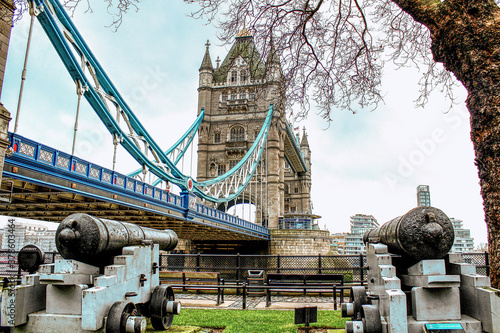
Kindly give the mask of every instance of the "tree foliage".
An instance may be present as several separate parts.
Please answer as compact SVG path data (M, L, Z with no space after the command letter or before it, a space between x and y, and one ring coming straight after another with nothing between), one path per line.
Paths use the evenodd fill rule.
M453 101L453 86L456 82L451 74L433 61L430 51L430 34L427 28L414 20L392 1L385 0L183 0L195 7L191 11L191 16L215 24L219 29L219 39L226 44L231 44L239 31L244 27L251 31L265 58L270 49L271 40L283 66L288 105L299 105L301 111L295 114L300 118L307 116L312 100L324 118L330 122L334 108L354 111L363 107L375 108L383 99L381 80L385 63L391 60L397 67L410 65L418 67L422 74L420 82L420 95L416 103L417 107L424 105L430 92L438 87ZM140 0L105 0L108 4L108 12L111 17L110 27L118 30L127 12L139 10ZM65 0L61 2L72 14L78 5L83 6L92 13L92 0ZM15 0L17 8L16 19L20 18L28 6L25 0Z
M139 9L140 0L120 0L116 1L110 0L104 0L107 5L107 10L112 20L109 26L115 30L119 28L123 21L124 17L130 10L138 11ZM60 0L61 4L66 8L71 15L73 15L77 7L82 6L82 5L86 8L85 12L93 12L92 5L92 0ZM16 7L13 19L14 23L20 20L29 9L29 3L33 0L13 0Z
M424 105L430 92L439 86L449 98L453 101L453 86L456 82L451 73L435 63L430 52L430 34L427 28L414 20L393 2L384 0L341 0L337 1L317 0L240 0L236 1L216 0L185 1L196 2L198 7L191 15L216 24L220 29L219 38L226 43L231 43L238 31L244 27L252 31L256 41L265 52L270 50L271 39L281 59L286 83L286 94L289 102L302 106L300 116L306 116L312 99L325 119L332 120L332 111L336 108L355 111L359 108L376 107L383 98L381 82L384 66L389 60L397 66L416 66L422 71L420 96L415 104Z

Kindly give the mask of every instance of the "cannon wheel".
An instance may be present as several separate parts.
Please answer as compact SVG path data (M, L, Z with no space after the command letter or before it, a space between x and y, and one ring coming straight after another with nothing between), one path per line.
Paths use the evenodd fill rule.
M111 307L108 313L106 324L106 332L113 333L126 333L126 326L127 318L132 315L136 315L136 310L135 305L131 302L119 301L121 302L115 302Z
M173 314L166 312L166 303L169 301L174 301L175 299L173 290L170 286L160 285L154 289L152 294L150 303L151 323L155 330L164 330L169 329L172 324L173 318Z
M366 333L378 333L382 332L382 326L381 322L380 313L378 307L374 305L370 305L364 304L366 305L362 305L361 311L363 326Z
M368 304L366 290L364 286L353 286L351 289L351 299L353 304L354 310L354 316L356 320L360 320L359 315L361 311L363 303L364 304Z

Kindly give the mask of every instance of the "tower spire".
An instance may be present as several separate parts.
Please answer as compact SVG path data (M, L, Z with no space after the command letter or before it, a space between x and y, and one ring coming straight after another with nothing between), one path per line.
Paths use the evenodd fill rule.
M200 69L200 71L204 69L213 70L212 62L211 59L209 51L209 48L210 44L208 39L206 45L205 43L206 49L206 50Z
M268 56L267 55L266 65L272 64L276 64L280 65L280 62L278 54L275 49L273 38L271 35L270 42L270 48Z
M303 128L303 132L302 139L300 145L302 147L309 147L309 146L306 130L305 125Z

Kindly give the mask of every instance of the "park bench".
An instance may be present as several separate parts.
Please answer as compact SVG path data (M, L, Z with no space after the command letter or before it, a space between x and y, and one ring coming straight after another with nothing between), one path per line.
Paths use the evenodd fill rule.
M220 274L219 272L191 272L169 271L159 271L160 284L169 284L173 287L182 288L184 292L189 289L196 290L214 290L221 283ZM194 287L195 286L202 286L204 287Z
M198 292L202 290L217 290L217 305L224 302L224 290L219 287L224 285L224 279L220 278L220 272L191 272L169 271L159 271L160 284L168 284L175 289L182 289L183 291L192 290Z
M337 308L336 302L337 292L340 292L340 302L343 303L344 289L344 278L343 274L306 274L284 273L268 273L266 280L266 306L270 306L272 292L295 293L299 292L304 294L308 293L332 293L334 300L334 307Z

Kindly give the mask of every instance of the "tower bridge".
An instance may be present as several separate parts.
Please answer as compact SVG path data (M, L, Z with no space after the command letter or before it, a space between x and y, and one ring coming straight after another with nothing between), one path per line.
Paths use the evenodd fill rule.
M251 33L244 29L239 34L224 60L214 68L211 59L208 42L199 72L198 105L199 112L204 109L205 116L200 126L198 145L198 180L213 179L223 174L239 162L254 142L258 132L264 123L266 105L273 105L274 111L264 152L256 173L239 199L219 204L219 209L224 209L238 203L252 203L255 207L256 223L274 229L283 228L286 220L288 227L297 228L295 213L302 212L300 229L311 229L316 216L312 214L311 201L311 152L305 131L300 142L287 120L285 111L284 80L278 55L272 44L266 60L262 58L255 45Z
M311 196L311 152L304 128L301 139L287 120L283 93L283 79L279 58L272 45L265 60L259 53L250 32L243 30L222 62L213 67L208 41L199 71L198 105L197 118L185 134L169 149L161 148L141 124L138 117L125 102L62 7L57 0L35 0L33 11L75 84L79 95L87 100L110 133L116 146L121 145L142 167L136 171L125 175L95 164L7 130L10 118L9 111L0 107L0 158L6 153L0 197L0 214L57 222L73 212L83 212L100 217L130 222L150 227L173 229L197 251L247 251L293 254L293 248L303 255L306 248L312 253L327 253L329 248L328 232L313 230L314 220L320 217L312 213ZM196 176L184 174L177 165L198 136L198 163ZM246 205L255 214L253 223L227 213L229 209L238 204ZM150 183L144 181L146 172L154 176ZM176 186L181 194L171 193L171 186ZM2 0L8 11L10 0ZM2 39L8 42L8 28Z

